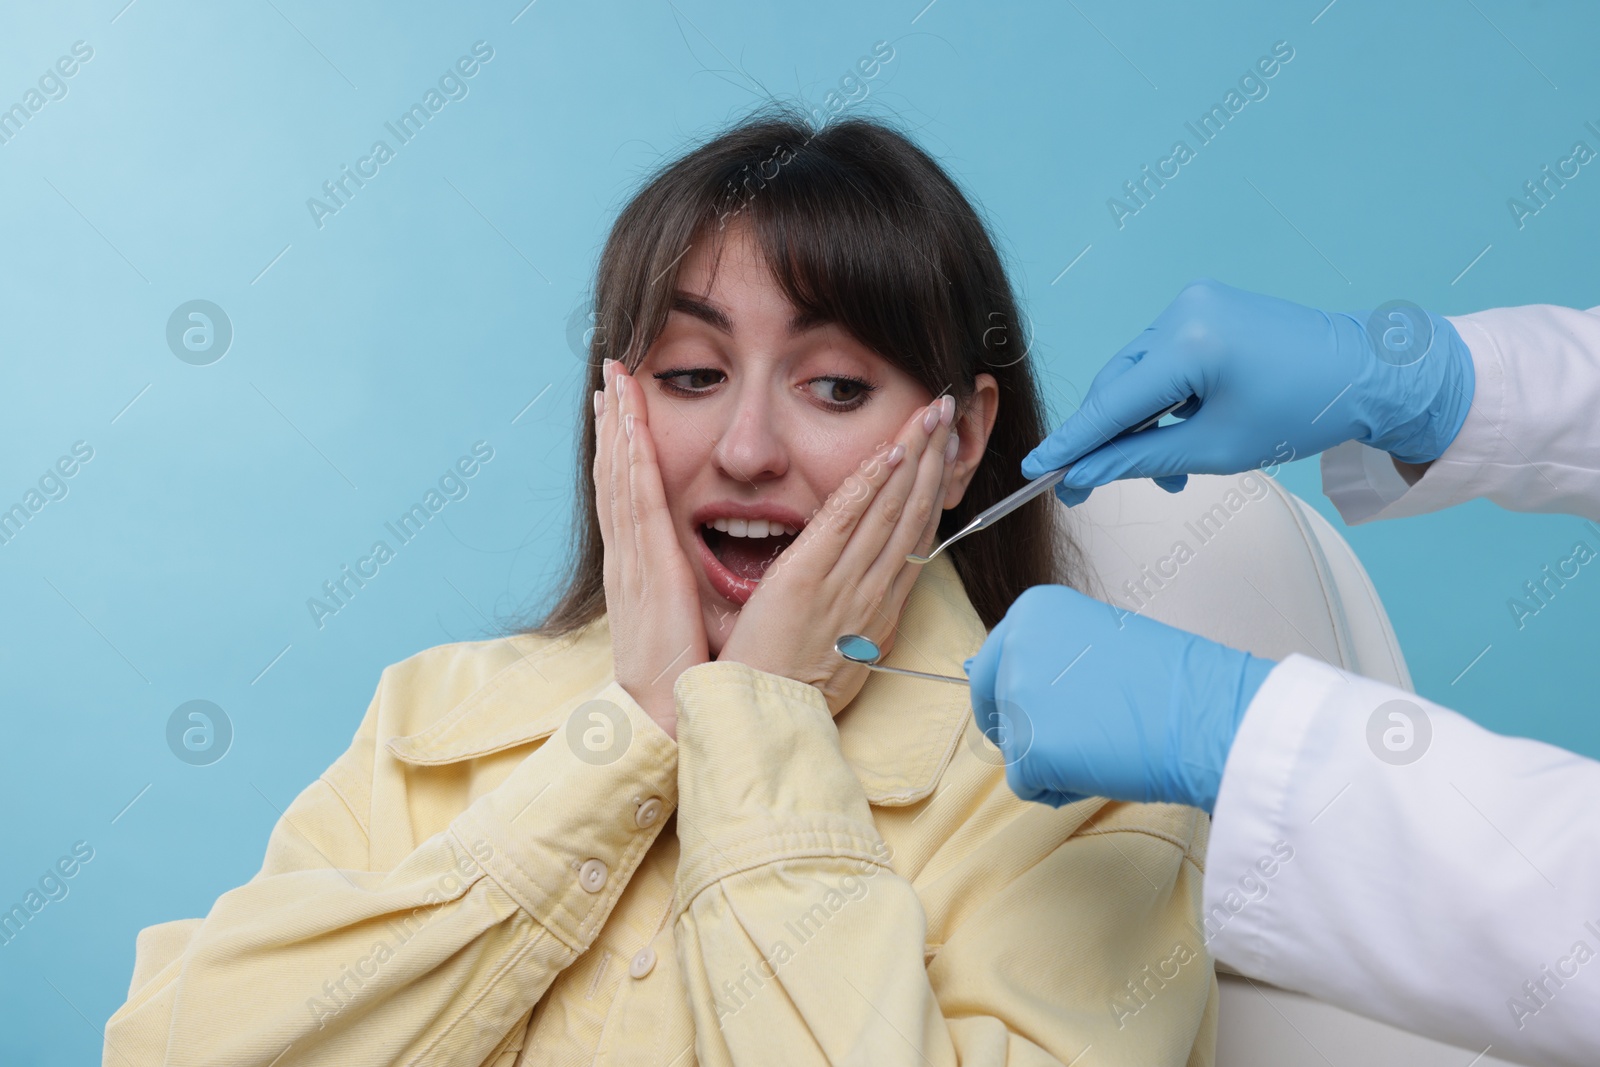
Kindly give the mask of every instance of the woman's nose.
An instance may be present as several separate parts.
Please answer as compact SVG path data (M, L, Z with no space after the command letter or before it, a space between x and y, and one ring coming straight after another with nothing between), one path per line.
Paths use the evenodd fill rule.
M715 444L714 457L718 469L733 479L749 482L756 482L781 476L787 470L787 449L783 441L773 406L760 398L754 398L743 392L733 400L727 414L727 421Z

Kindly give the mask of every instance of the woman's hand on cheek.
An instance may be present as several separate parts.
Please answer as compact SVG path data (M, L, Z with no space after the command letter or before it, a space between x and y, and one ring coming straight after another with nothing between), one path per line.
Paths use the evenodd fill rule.
M849 633L865 634L887 652L892 645L903 604L921 568L906 561L907 553L927 553L933 544L952 465L953 398L946 396L916 411L893 443L874 452L829 498L797 538L767 570L718 656L818 687L836 715L856 696L869 674L868 668L844 659L833 647L838 636ZM931 410L933 429L925 426Z
M615 362L607 361L605 390L595 393L597 437L594 471L598 517L604 543L604 583L614 654L616 680L669 736L675 737L676 715L673 687L679 673L710 658L696 582L670 519L640 385Z

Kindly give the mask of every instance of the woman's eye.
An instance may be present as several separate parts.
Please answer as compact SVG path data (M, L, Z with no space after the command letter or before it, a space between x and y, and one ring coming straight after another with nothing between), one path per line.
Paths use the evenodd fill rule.
M714 384L721 372L711 368L698 368L688 370L659 373L653 376L671 391L682 395L700 392Z
M821 400L833 406L846 409L852 409L864 402L865 398L874 388L870 384L859 379L835 376L815 378L806 383Z

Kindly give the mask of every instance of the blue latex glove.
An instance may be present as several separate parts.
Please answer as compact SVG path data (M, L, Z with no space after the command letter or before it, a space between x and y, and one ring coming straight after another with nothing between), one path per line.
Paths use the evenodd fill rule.
M1033 586L1018 598L975 656L966 661L977 724L1005 756L1007 782L1019 797L1058 806L1095 795L1126 801L1183 803L1212 812L1229 751L1246 708L1275 663L1112 607L1061 585Z
M1469 349L1448 320L1399 301L1362 313L1326 312L1205 280L1188 285L1142 334L1116 354L1093 381L1079 409L1022 461L1022 474L1030 479L1078 459L1055 491L1070 506L1088 497L1090 488L1124 477L1152 477L1171 492L1182 488L1188 473L1228 474L1310 456L1351 439L1379 448L1410 464L1435 460L1456 436L1468 412L1475 382ZM1119 442L1105 443L1153 413L1188 397L1196 398L1175 413L1183 422L1146 431Z

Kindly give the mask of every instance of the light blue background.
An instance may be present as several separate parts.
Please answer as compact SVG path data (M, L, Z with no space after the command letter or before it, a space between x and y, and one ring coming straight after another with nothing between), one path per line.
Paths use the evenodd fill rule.
M1311 2L983 4L963 0L787 5L720 2L389 4L251 0L231 5L107 0L7 8L0 31L0 106L10 106L78 39L95 55L0 151L0 391L0 507L9 507L79 439L95 456L0 554L0 710L6 742L0 905L9 906L79 839L96 855L0 955L0 1060L12 1065L98 1062L102 1023L125 998L139 928L207 912L218 895L253 876L278 813L346 747L384 667L426 646L486 635L548 588L564 550L580 367L568 334L613 217L642 176L771 92L815 106L880 38L897 50L857 110L897 114L980 202L997 231L1032 319L1056 414L1065 414L1096 369L1193 278L1206 275L1322 307L1358 309L1400 296L1446 314L1517 303L1599 304L1600 164L1591 165L1519 232L1505 201L1600 121L1600 16L1578 0L1439 0L1427 3ZM1595 641L1600 572L1588 567L1519 633L1506 602L1579 539L1600 543L1577 518L1513 515L1476 503L1419 520L1346 530L1385 599L1421 692L1502 731L1531 734L1600 757ZM305 602L480 439L495 459L336 616L315 627ZM1105 204L1280 39L1294 46L1294 60L1122 230ZM305 203L480 39L495 58L324 227L315 226ZM200 368L177 360L164 342L170 312L197 297L223 306L236 334L221 362ZM233 747L219 763L190 767L167 750L167 717L189 699L216 701L233 721ZM1314 462L1300 462L1284 480L1329 515Z

